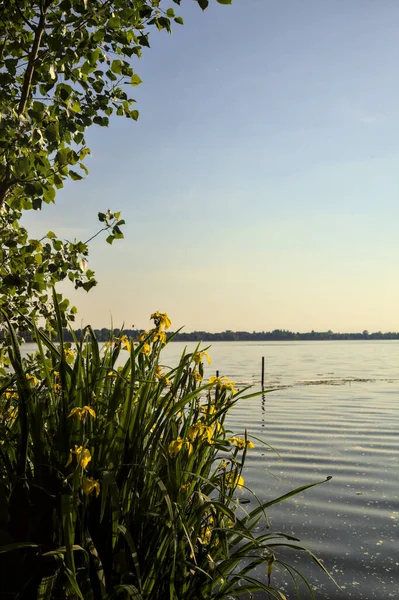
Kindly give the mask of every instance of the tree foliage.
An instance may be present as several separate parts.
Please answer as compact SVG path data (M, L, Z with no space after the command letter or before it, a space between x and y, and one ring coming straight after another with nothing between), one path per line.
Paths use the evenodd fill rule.
M0 305L10 307L10 297L15 316L20 309L29 314L47 316L46 288L67 277L77 286L88 290L96 283L93 272L84 268L88 251L86 243L61 241L51 232L42 240L29 240L28 233L20 224L22 211L32 209L40 210L43 205L54 202L58 190L64 186L66 180L79 181L88 173L84 160L90 152L85 137L86 129L94 124L103 127L108 125L112 114L137 120L139 114L131 91L142 82L133 65L135 58L140 58L143 48L150 46L149 36L153 28L171 33L171 23L184 23L172 7L162 0L1 0L0 5L0 169ZM108 231L108 243L124 236L120 228L123 223L119 218L108 218L110 213L100 213L99 217ZM197 0L200 7L206 9L208 1ZM227 0L216 0L223 5ZM172 0L176 6L181 0Z

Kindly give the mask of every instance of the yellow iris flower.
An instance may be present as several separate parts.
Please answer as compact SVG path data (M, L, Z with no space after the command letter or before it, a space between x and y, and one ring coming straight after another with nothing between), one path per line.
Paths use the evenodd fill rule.
M79 447L75 445L75 449L70 449L70 452L68 460L65 466L69 466L72 462L72 455L75 453L78 466L81 466L85 470L87 466L90 461L91 461L92 457L89 450L80 446Z
M219 421L215 421L214 424L215 429L216 433L216 435L219 435L220 432L223 431L223 427Z
M9 407L5 414L6 418L12 421L14 421L18 415L18 408L16 407Z
M167 314L168 313L162 313L158 311L156 311L156 312L152 314L150 318L153 319L155 324L157 328L162 329L167 329L171 326L171 322Z
M141 351L142 351L142 353L148 356L150 354L151 350L150 344L148 343L144 343L144 344Z
M214 376L209 378L209 382L210 384L219 386L221 390L231 391L233 395L237 393L237 391L235 387L235 383L224 376L220 377L216 377Z
M89 495L95 492L97 498L100 494L100 485L98 481L91 478L89 478L83 477L82 484L82 488L85 495Z
M229 487L233 489L237 487L242 488L244 485L244 480L242 476L230 472L225 475L225 479L226 483Z
M152 342L154 343L159 340L162 345L165 345L166 343L166 333L160 329L156 329L154 334L153 337Z
M120 345L125 349L130 352L131 348L131 344L129 339L127 335L123 335L120 337L116 337L109 341L110 342L105 342L104 345L107 348L112 348L112 346L115 346Z
M179 488L180 491L184 491L190 488L191 487L191 483L189 482L185 484L182 484Z
M199 542L203 545L206 545L210 543L212 535L212 530L208 527L204 528L203 528L201 532L201 536L198 537Z
M199 421L188 428L188 436L191 441L196 441L197 437L212 443L213 428L204 424L203 422Z
M207 360L209 366L211 363L211 359L209 355L206 351L202 351L194 353L193 358L194 362L197 364L203 362L204 356Z
M163 382L166 385L170 385L170 381L166 375L162 370L162 367L158 365L156 368L156 372L155 374L156 378Z
M84 422L86 421L87 415L89 415L95 419L96 419L96 414L94 410L90 407L88 406L84 406L83 408L77 407L73 408L70 412L68 416L69 417L75 416L80 420Z
M131 344L128 337L125 335L124 335L120 338L118 338L119 343L120 342L124 349L130 352L131 348Z
M235 437L227 438L226 440L230 445L234 445L240 449L244 449L246 447L250 449L254 448L255 446L252 441L247 440L247 441L243 438L238 437L234 436Z
M69 348L65 348L67 349L64 349L64 355L67 362L68 363L69 363L73 362L74 356L75 354L73 350Z
M215 407L212 405L204 405L200 406L200 411L210 416L215 414L217 412Z
M28 373L26 375L26 379L33 385L35 386L39 384L39 381L35 376Z
M141 342L148 338L154 330L149 330L151 331L145 331L139 334L137 338L138 341Z
M188 454L189 456L193 452L193 448L192 444L188 441L184 440L180 437L176 438L178 439L172 441L169 445L168 450L170 455L173 456L179 453L182 449L187 448Z

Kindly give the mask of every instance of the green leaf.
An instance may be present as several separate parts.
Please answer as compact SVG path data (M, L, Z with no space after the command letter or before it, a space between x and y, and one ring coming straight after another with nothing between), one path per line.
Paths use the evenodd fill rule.
M80 174L73 170L69 170L69 176L70 176L72 180L77 181L81 180L84 178Z
M140 85L142 82L141 78L136 74L133 74L133 75L130 82L132 86Z
M81 111L81 107L80 103L76 100L74 100L71 105L71 110L75 112L76 113L80 113Z
M30 167L30 163L27 157L21 157L16 160L15 171L17 176L20 177L28 173Z
M47 203L49 203L54 202L56 194L54 187L50 185L46 185L48 186L44 188L43 193L43 200Z
M74 135L74 141L76 144L80 144L83 141L84 137L83 133L82 133L79 132Z
M102 41L104 38L105 33L103 29L98 29L94 34L92 39L97 43L102 42Z
M61 250L63 245L61 240L55 239L52 241L53 247L58 253Z
M88 53L88 59L91 65L94 67L96 66L97 62L102 55L102 52L100 48L97 48L97 49Z
M110 18L107 24L108 28L113 29L119 29L121 26L121 21L119 17L115 16Z
M63 186L63 179L60 174L55 174L54 177L54 185L55 185L57 189L61 189Z
M112 61L111 67L111 71L114 73L118 74L122 74L122 70L123 64L121 60L117 59L116 59Z
M38 545L33 543L27 542L15 542L17 543L13 543L5 545L0 546L0 553L3 553L12 552L16 550L32 548L33 549L38 549L41 547Z
M174 20L177 24L184 25L184 22L182 17L176 17Z
M105 127L109 125L109 118L107 117L96 116L95 118L94 116L93 123L94 123L100 126Z
M34 257L36 263L40 265L42 264L43 260L42 254L35 254Z
M82 164L80 161L79 166L85 173L87 176L89 173L87 167L86 167L83 162Z
M48 141L53 142L57 140L59 136L59 133L58 124L54 123L51 123L45 130L45 135Z
M111 245L112 245L113 242L115 238L113 235L109 235L106 239L106 242Z
M95 286L97 285L97 282L93 280L90 281L86 282L82 284L82 286L85 291L88 292Z
M62 84L58 84L56 90L62 100L66 102L69 98L72 93L73 90L71 86L67 85L68 84L60 83Z
M39 114L37 115L42 115L46 108L46 105L43 103L38 101L34 101L32 105L32 110L33 112Z
M230 5L232 4L232 0L217 0L218 3L222 5Z
M15 75L17 66L18 64L18 59L14 59L9 58L5 59L4 63L7 70L14 75Z
M81 149L79 155L79 159L82 160L84 159L86 155L90 155L91 154L91 150L87 147L85 147Z
M85 63L81 66L80 70L82 74L87 75L94 70L94 68L90 63L89 61L85 61Z
M169 33L170 31L170 20L164 17L159 17L156 23L159 30L162 30L164 27Z
M142 35L138 37L138 40L141 46L144 46L149 48L150 46L148 39L149 38L145 35Z
M67 165L68 163L68 159L70 150L67 148L62 148L56 153L55 160L57 162L61 165Z

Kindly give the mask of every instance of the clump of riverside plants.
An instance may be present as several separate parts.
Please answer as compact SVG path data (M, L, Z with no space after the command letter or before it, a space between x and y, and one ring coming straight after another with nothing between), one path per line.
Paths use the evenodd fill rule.
M88 600L126 598L155 600L244 598L261 589L264 598L286 598L273 584L272 567L286 569L290 577L303 577L278 556L282 546L299 548L294 538L267 530L264 509L302 490L298 490L246 512L238 501L244 487L243 471L247 455L254 446L246 432L238 437L225 428L226 415L238 400L245 402L245 391L236 391L234 383L223 377L204 380L203 361L210 356L202 349L184 353L174 369L161 366L161 350L174 336L166 336L170 321L166 313L153 313L154 327L134 341L120 334L101 348L89 326L73 346L63 343L61 317L59 313L59 341L55 343L33 323L29 324L38 348L36 353L23 359L14 329L9 323L9 365L2 365L0 392L0 549L2 565L2 598L51 600L69 598ZM264 564L262 582L253 575L253 569Z

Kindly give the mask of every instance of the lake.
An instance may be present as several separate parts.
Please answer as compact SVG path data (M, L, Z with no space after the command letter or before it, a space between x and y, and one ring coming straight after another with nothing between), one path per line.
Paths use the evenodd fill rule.
M228 423L236 433L243 433L245 426L249 433L264 440L280 453L282 459L256 442L256 448L249 453L244 482L265 502L301 485L333 476L332 480L269 509L268 515L272 529L297 536L320 558L342 588L338 590L310 559L295 561L316 587L316 600L382 600L399 597L399 401L398 394L399 372L399 341L319 341L311 342L214 342L209 351L213 364L205 370L212 376L216 370L242 385L251 384L260 390L261 356L265 356L265 382L268 387L291 386L237 404ZM163 362L173 366L186 344L176 342L165 348Z
M265 356L265 385L269 388L282 388L258 397L239 402L232 411L228 424L238 435L248 428L248 434L261 438L278 451L281 457L256 441L256 447L248 453L247 467L244 473L245 482L262 501L270 500L296 487L332 476L332 480L269 509L268 515L272 529L296 536L321 559L342 589L337 589L311 560L289 556L315 586L316 600L385 600L399 597L399 482L398 455L399 408L398 395L399 373L399 341L369 341L269 342L214 342L209 350L212 360L212 366L205 365L206 375L214 375L216 370L238 383L240 387L253 384L253 391L260 390L261 356ZM175 341L165 348L161 363L174 367L186 344ZM285 585L290 598L295 598L284 574L279 580ZM251 496L244 490L240 493L245 499ZM243 509L251 508L252 504L243 504ZM188 344L190 350L196 344Z

